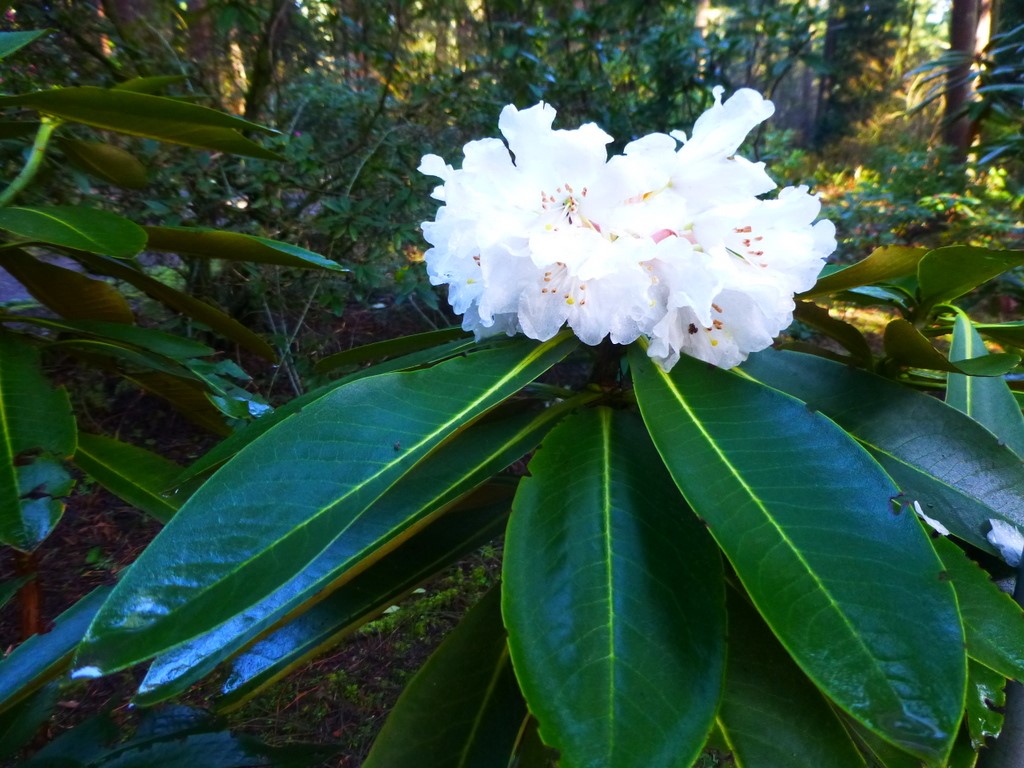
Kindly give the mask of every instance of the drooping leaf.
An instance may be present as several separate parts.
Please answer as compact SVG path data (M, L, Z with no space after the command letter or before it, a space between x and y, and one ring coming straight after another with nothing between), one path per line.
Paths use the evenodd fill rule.
M972 359L962 359L956 362L948 359L933 346L924 335L907 320L900 318L892 321L886 326L884 341L887 355L902 365L943 371L968 373L975 376L1001 376L1014 368L1020 361L1020 356L1008 353L985 355Z
M940 764L953 743L963 708L966 671L962 631L951 586L938 578L941 566L914 515L892 508L897 489L870 456L835 424L793 398L748 379L685 357L667 375L636 346L630 356L638 402L659 452L693 510L705 520L761 615L804 672L841 708L887 740L933 764Z
M73 460L76 465L112 493L162 522L169 520L183 501L166 493L181 470L180 466L152 452L111 438L79 432L77 450Z
M134 323L134 315L125 298L110 283L88 277L76 271L38 260L21 249L0 251L0 265L22 284L36 300L64 318L71 320L91 320L127 324Z
M122 258L133 256L145 246L146 236L142 228L125 218L103 210L72 206L20 207L0 207L0 228L31 242L38 242Z
M190 421L215 435L226 436L232 433L222 413L210 400L209 391L204 384L198 381L160 372L147 371L129 373L122 373L125 379L152 394L165 400Z
M467 333L457 326L439 330L405 336L365 345L330 355L320 360L316 366L317 373L325 373L349 365L360 365L375 361L384 360L437 346L453 340L467 338Z
M110 591L109 587L101 587L90 593L58 617L54 628L45 634L32 636L0 662L0 711L4 711L34 692L66 670L76 647L97 610Z
M372 525L373 503L451 434L511 395L567 354L575 344L564 334L542 344L518 343L456 359L422 371L365 378L336 390L272 429L264 438L249 445L196 492L133 565L93 623L80 654L79 665L111 672L155 655L218 627L286 584L335 541L361 525ZM187 542L204 541L199 550Z
M147 248L151 250L166 251L200 257L279 265L300 268L317 268L343 272L350 271L337 263L306 249L276 240L226 231L196 227L147 226L143 227L148 237Z
M757 380L801 399L811 408L823 413L863 444L898 485L906 502L919 501L925 514L946 526L953 534L988 552L996 553L986 538L993 517L1024 528L1024 469L1019 458L998 443L991 433L960 412L933 398L878 376L798 353L766 351L751 356L742 369Z
M1024 349L1024 320L1015 322L995 323L975 323L974 328L984 335L1000 343Z
M48 29L38 30L14 32L0 32L0 59L4 58L52 31Z
M811 290L801 294L801 298L809 298L884 282L914 274L919 263L926 253L928 249L903 246L885 246L877 249L862 261L820 278Z
M149 183L145 166L133 155L125 150L107 143L86 141L61 137L57 144L68 159L81 170L116 186L128 189L142 189Z
M873 354L862 332L854 326L831 316L828 309L807 301L797 301L794 317L798 320L834 339L850 352L854 359L863 366L870 368L873 363Z
M379 615L421 583L468 553L503 533L512 496L510 492L491 502L492 491L444 515L384 558L370 566L300 616L256 643L234 659L217 701L217 711L225 712L233 710L304 662L337 643L349 633ZM153 667L143 684L137 702L143 705L156 698L148 693L157 690L155 673L166 667Z
M178 335L133 325L95 320L57 320L49 318L0 314L0 322L7 322L36 325L58 332L114 341L152 352L158 355L176 360L185 360L213 355L215 350L195 340Z
M953 245L932 250L922 258L918 266L918 275L920 295L919 310L922 314L938 303L952 301L992 278L1024 262L1024 251L995 250L963 245Z
M968 415L998 437L1019 456L1024 458L1024 416L1005 381L1000 378L986 378L954 373L947 378L946 403ZM966 316L958 314L955 322L949 360L956 362L960 360L985 356L987 352L983 341Z
M299 611L322 592L360 578L359 573L396 546L420 547L404 541L457 499L535 447L551 424L557 421L572 404L568 403L533 414L527 412L490 420L463 431L418 464L373 505L372 513L351 528L299 573L271 595L248 608L219 627L159 656L153 663L140 689L139 701L147 703L179 693L267 629Z
M1002 728L1004 719L1003 714L1006 701L1005 687L1007 682L1003 676L987 667L972 660L969 665L966 711L966 719L973 748L979 750L984 746L988 738L998 736Z
M723 680L725 615L720 558L712 541L678 496L639 419L634 414L604 408L585 411L558 424L529 463L530 477L521 480L506 537L503 570L503 612L516 674L545 743L560 751L563 764L581 768L690 766L701 751L717 709Z
M376 740L363 766L367 768L484 768L507 765L526 710L511 664L500 609L500 590L494 588L464 618L406 687Z
M112 86L112 90L120 90L151 94L159 93L171 85L182 83L188 80L185 75L165 75L161 76L151 76L135 77Z
M178 100L126 89L109 89L87 86L59 88L12 96L0 96L0 107L20 106L67 120L127 134L205 149L274 160L282 158L245 137L238 131L274 132L270 129L212 109Z
M36 349L13 334L0 332L0 542L25 552L32 551L50 532L60 518L64 508L62 497L69 492L74 482L62 464L75 450L76 428L67 393L62 389L53 389L42 374Z
M819 768L826 765L832 768L862 768L864 761L827 701L795 664L744 597L732 590L728 591L729 627L725 690L717 721L735 761L740 768Z

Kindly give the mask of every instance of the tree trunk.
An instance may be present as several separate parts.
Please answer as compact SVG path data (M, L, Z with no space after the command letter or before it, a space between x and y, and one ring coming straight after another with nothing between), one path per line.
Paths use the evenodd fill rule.
M961 55L963 59L959 65L951 69L947 75L944 111L945 124L943 132L943 141L952 149L952 159L956 162L965 162L973 137L973 130L966 109L973 90L971 71L976 48L980 0L952 0L950 28L950 50Z

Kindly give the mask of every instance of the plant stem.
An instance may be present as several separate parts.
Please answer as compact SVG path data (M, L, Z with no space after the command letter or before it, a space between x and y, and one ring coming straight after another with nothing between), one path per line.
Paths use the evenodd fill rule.
M50 139L56 128L60 125L61 121L53 118L43 117L28 158L20 173L0 195L0 207L10 204L17 195L32 181L40 166Z
M23 553L18 551L15 555L15 568L18 576L28 576L29 580L18 592L18 600L20 608L20 626L22 641L26 640L33 635L42 633L41 606L41 591L38 578L39 565L35 552Z

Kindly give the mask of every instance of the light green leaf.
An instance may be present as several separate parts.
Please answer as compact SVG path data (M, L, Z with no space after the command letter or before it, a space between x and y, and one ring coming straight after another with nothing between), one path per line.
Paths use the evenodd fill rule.
M729 642L727 654L725 693L717 720L718 725L739 768L859 768L866 764L827 701L794 663L743 596L732 590L728 590Z
M986 551L996 553L986 537L993 517L1024 528L1024 467L1018 457L972 419L932 397L874 375L807 355L785 352L766 351L751 356L742 369L756 379L805 401L810 408L821 411L864 445L900 487L905 502L919 501L925 514L946 526L953 534Z
M31 207L0 207L0 228L31 242L38 242L122 258L133 256L145 246L146 236L141 227L118 215L102 210L70 206Z
M640 420L633 414L601 407L567 419L549 434L529 465L530 476L521 481L506 536L503 572L503 610L514 667L531 712L538 720L541 738L560 752L563 764L577 768L653 768L691 765L703 747L719 702L723 677L725 616L721 561L712 541L683 503L663 468Z
M282 157L243 137L239 131L275 132L260 125L208 108L178 100L125 89L106 89L87 86L54 89L13 96L0 96L0 107L21 106L63 119L117 132L205 149L276 160Z
M507 765L526 711L510 661L500 610L500 591L494 588L465 617L406 687L376 740L362 768L482 768Z
M180 466L150 451L110 438L79 432L77 450L73 459L75 464L113 494L162 522L169 520L177 510L183 500L165 493L182 470Z
M81 170L116 186L128 189L142 189L149 183L145 166L132 154L118 147L102 142L92 142L66 138L62 138L57 141L60 148L68 159Z
M317 268L343 272L350 271L337 263L306 249L276 240L237 233L197 227L169 227L147 226L143 228L148 236L147 249L172 252L200 257L280 265L299 268Z
M373 503L438 445L481 414L506 399L567 354L576 344L564 333L545 344L517 343L455 359L422 371L369 377L342 387L279 424L241 452L194 494L128 571L92 625L80 655L79 666L110 672L151 657L217 627L279 589L338 539L374 515ZM197 540L204 541L201 550L191 546Z
M52 388L40 371L38 354L34 347L15 335L0 332L0 481L0 542L25 552L33 550L50 532L65 508L61 497L70 492L73 482L61 463L75 451L76 429L66 390Z
M978 377L955 373L947 378L946 403L965 413L994 434L1019 456L1024 458L1024 416L1007 384L1003 379ZM971 358L979 358L989 355L982 340L966 315L958 314L954 326L950 357L953 362Z
M942 567L913 515L892 506L898 490L870 456L835 424L793 398L740 376L684 356L669 375L655 366L637 345L630 352L638 403L662 457L694 512L705 520L767 624L803 670L833 702L880 736L936 766L942 762L956 735L964 704L966 669L962 632L953 589L937 577Z
M17 32L0 32L0 59L4 58L52 31L48 29Z
M902 246L885 246L877 249L863 260L843 269L831 273L819 279L812 289L800 295L800 298L811 298L850 289L884 282L914 274L920 261L927 254L927 249Z
M919 313L924 314L939 302L950 302L992 278L1024 262L1024 251L995 250L963 245L955 245L935 249L922 258L918 266L919 293Z

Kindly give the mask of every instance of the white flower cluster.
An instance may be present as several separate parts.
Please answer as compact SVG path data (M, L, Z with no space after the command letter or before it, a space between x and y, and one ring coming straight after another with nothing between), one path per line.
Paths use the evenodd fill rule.
M760 164L733 155L749 131L772 114L775 107L753 90L743 88L722 104L719 87L715 105L698 119L689 140L680 132L648 135L627 145L624 154L608 158L606 146L613 138L592 123L573 130L552 130L555 110L544 102L521 112L509 104L501 113L498 126L507 143L495 138L468 142L459 171L436 155L425 155L418 170L444 180L432 195L443 203L434 221L422 224L425 238L432 245L425 257L432 284L447 284L450 303L478 338L502 331L546 341L567 323L584 343L595 345L607 336L623 345L646 335L649 354L667 371L684 353L724 368L739 364L752 352L765 348L791 322L794 293L811 288L826 256L835 249L834 226L826 220L813 224L821 205L804 187L782 189L775 200L756 197L776 187Z

